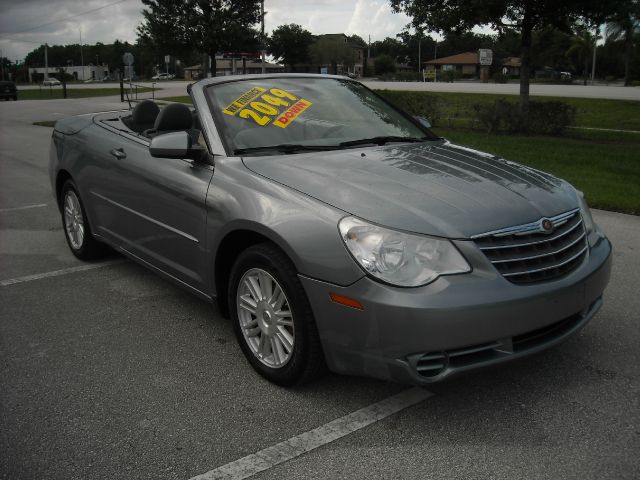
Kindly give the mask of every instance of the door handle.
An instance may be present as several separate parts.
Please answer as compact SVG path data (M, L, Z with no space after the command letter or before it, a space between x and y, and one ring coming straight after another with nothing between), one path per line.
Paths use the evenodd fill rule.
M126 154L123 149L124 148L115 148L111 150L110 149L110 154L116 158L118 159L122 159L126 158Z

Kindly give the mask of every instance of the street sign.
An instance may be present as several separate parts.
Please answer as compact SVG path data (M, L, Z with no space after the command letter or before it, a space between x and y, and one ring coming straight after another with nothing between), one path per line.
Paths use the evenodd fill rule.
M164 60L165 60L165 64L169 64L170 62L170 57L169 55L165 55Z
M491 65L492 63L492 50L490 49L479 49L479 59L480 65L487 66Z
M129 52L128 52L124 54L123 55L122 59L124 64L129 66L133 65L134 61L134 55Z

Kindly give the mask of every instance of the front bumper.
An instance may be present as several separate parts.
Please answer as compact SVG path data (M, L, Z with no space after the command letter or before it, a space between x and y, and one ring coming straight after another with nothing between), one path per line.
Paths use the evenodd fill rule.
M405 383L428 384L467 370L503 362L543 350L564 340L582 328L595 314L601 305L603 292L609 280L611 267L611 244L601 232L595 231L589 236L590 250L582 265L564 277L554 281L526 286L512 284L500 275L471 241L454 242L475 268L470 274L445 276L426 286L415 288L400 288L382 284L366 276L349 286L343 287L302 276L300 277L312 306L328 366L337 373L368 376ZM365 309L357 310L330 301L331 291L359 300Z

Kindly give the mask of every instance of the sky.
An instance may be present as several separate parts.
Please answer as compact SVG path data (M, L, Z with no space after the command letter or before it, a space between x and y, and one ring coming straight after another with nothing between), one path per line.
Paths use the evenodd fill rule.
M136 27L141 22L143 6L141 0L122 0L115 5L116 0L0 0L0 48L2 55L13 61L24 59L27 53L45 42L51 45L56 44L79 43L81 31L83 44L111 43L116 39L133 43L136 38ZM409 22L409 18L403 14L393 14L387 0L265 0L265 27L267 32L282 24L298 23L314 34L333 33L357 34L366 40L371 36L371 41L380 40L388 36L395 37Z

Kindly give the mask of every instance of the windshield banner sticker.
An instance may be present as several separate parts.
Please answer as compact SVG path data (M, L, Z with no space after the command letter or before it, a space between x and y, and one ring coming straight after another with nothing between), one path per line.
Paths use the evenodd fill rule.
M311 105L312 103L303 99L301 99L288 109L279 116L275 121L274 125L282 128L286 128L289 124L292 121Z
M259 87L255 87L240 96L224 109L224 113L230 115L234 115L253 100L266 91L266 89Z
M255 123L261 126L266 126L272 124L281 128L286 128L296 118L303 112L312 105L312 102L301 98L285 90L277 88L273 88L268 90L262 87L253 87L236 99L223 110L225 114L251 120Z

